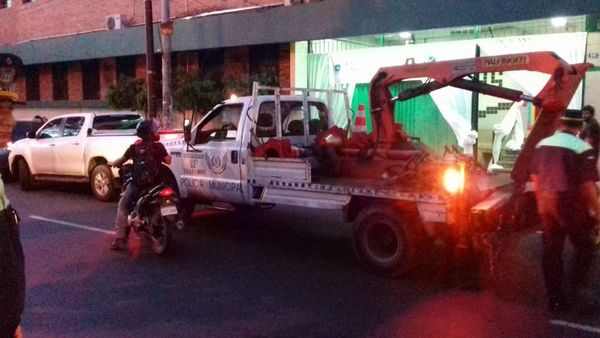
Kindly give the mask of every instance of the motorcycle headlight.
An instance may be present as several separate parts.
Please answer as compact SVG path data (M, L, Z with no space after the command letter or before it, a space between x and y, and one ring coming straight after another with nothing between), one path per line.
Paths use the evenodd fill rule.
M444 187L448 193L452 194L456 194L460 192L464 189L465 180L464 165L461 165L457 168L453 167L447 168L444 174L443 181Z

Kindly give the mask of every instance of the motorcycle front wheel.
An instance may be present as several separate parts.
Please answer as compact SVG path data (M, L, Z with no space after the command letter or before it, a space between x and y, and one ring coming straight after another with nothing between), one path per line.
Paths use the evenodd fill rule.
M150 240L152 245L152 249L155 253L159 255L163 255L168 250L171 239L171 235L168 227L168 223L160 213L160 209L156 208L152 211L151 221L150 223L152 228L151 231Z

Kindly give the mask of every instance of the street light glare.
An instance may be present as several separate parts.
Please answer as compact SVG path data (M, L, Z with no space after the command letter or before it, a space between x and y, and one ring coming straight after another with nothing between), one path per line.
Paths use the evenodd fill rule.
M567 18L563 17L556 17L551 19L551 24L555 27L564 27L567 23Z

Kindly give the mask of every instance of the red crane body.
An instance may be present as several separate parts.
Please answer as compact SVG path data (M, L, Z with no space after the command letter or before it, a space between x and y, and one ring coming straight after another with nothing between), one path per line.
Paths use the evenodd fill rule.
M372 141L380 143L380 148L393 148L398 140L398 127L394 121L394 102L407 100L447 86L451 86L514 101L526 100L541 109L539 116L515 164L512 175L516 183L524 183L527 179L529 162L536 144L543 138L552 134L556 128L556 121L567 107L587 70L593 66L587 63L571 65L552 52L532 52L526 53L483 57L437 62L385 67L379 69L371 82L370 96L373 132L370 137ZM533 71L549 74L550 79L536 96L525 95L522 91L485 84L468 78L480 73L488 73L520 70ZM421 86L401 92L397 97L392 97L388 87L405 79L425 78L429 79Z

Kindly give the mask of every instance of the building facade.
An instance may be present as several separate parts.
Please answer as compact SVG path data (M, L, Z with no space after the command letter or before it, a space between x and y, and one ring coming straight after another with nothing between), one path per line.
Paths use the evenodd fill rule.
M17 112L20 118L28 118L35 115L53 115L77 110L106 109L106 90L123 77L146 79L146 58L141 49L132 48L124 52L114 52L115 56L72 59L58 55L51 55L45 59L28 62L27 54L23 57L25 62L24 75L17 80L17 90L20 97L27 101L28 105ZM144 0L124 1L13 0L0 2L0 20L3 31L0 35L0 46L21 46L59 40L66 41L96 34L119 34L130 30L143 28L145 17ZM272 43L259 45L173 51L171 56L172 74L179 69L214 81L225 96L227 92L227 83L233 80L248 82L248 80L269 77L282 86L290 86L290 43ZM269 8L274 2L265 0L209 1L180 0L171 2L171 19L191 18L206 13L224 13L241 9ZM157 51L154 60L159 82L161 70L160 44L156 38ZM153 1L153 18L156 23L160 17L159 1ZM87 46L91 49L103 49L103 45L96 45L93 41ZM125 40L131 40L132 36L124 36Z
M172 66L217 81L227 95L226 79L258 78L266 73L281 86L309 83L306 73L297 70L303 66L297 55L297 41L311 41L328 38L343 41L345 37L381 34L379 41L389 41L382 34L407 30L421 30L550 17L558 13L569 15L600 13L600 2L584 0L569 4L558 1L533 0L508 6L484 1L459 1L448 3L435 0L424 0L416 4L385 0L372 0L367 6L362 0L304 0L302 5L284 6L284 0L170 0L171 16L174 23ZM108 87L115 84L121 76L145 79L144 0L0 0L0 51L19 55L25 63L25 74L18 82L18 93L28 101L28 106L16 112L25 118L38 114L50 115L67 111L87 109L106 109L105 99ZM156 62L160 60L161 48L156 23L154 42ZM153 0L152 9L155 24L160 17L160 0Z

